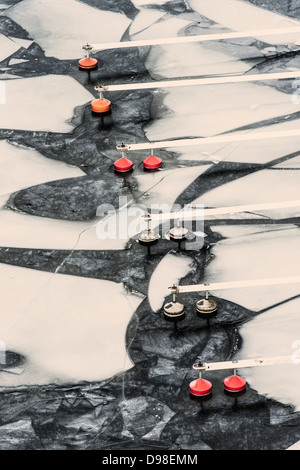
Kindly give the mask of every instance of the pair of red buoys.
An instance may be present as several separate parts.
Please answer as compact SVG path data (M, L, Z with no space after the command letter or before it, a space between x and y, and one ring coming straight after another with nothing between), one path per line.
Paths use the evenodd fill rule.
M189 388L190 386L190 393L195 396L206 396L210 394L212 389L212 385L211 382L205 379L201 378L202 379L197 379L191 382ZM224 387L226 391L231 392L240 392L244 390L246 386L246 380L238 375L234 375L227 377L224 381Z
M114 163L114 167L117 172L125 172L130 171L133 167L133 162L130 160L124 157L123 157L119 159ZM150 156L143 160L143 162L145 169L152 170L157 169L161 166L162 160L159 158L153 155Z

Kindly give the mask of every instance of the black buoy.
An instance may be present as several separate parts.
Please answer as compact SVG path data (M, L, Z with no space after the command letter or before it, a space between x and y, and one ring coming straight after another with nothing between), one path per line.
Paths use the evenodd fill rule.
M179 302L177 302L177 288L174 284L171 289L171 290L173 294L173 300L164 305L164 313L167 317L172 318L178 318L183 316L185 308L183 304Z
M188 230L186 228L177 226L178 227L172 227L174 228L170 229L169 234L170 239L171 239L175 241L180 241L185 240L188 234Z
M218 308L217 302L212 299L208 299L208 293L206 293L206 298L202 299L199 300L196 305L198 315L202 318L208 319L216 315L217 313L217 306Z

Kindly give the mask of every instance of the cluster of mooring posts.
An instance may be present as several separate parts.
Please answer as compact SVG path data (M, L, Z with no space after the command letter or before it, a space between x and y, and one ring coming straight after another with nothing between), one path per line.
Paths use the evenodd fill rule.
M154 149L196 146L219 143L245 142L292 137L300 137L300 129L283 131L267 132L256 134L239 133L239 135L223 135L206 138L183 139L135 144L123 143L117 145L116 149L121 152L121 156L114 163L114 169L116 173L127 174L134 169L134 163L126 156L124 152L150 150L150 154L143 161L144 169L150 171L160 170L162 165L162 159L154 154ZM103 115L111 111L111 101L104 97L104 92L166 88L186 86L216 85L220 84L294 79L300 77L300 71L212 77L204 78L182 79L111 85L100 84L94 87L100 97L91 102L91 109L94 114ZM278 285L300 283L300 276L239 281L219 283L181 286L172 285L169 290L172 295L172 301L166 303L163 308L165 317L176 321L185 315L185 309L184 304L178 301L178 293L204 292L205 296L196 302L196 311L199 316L208 320L216 315L218 310L217 302L209 297L210 291L247 287ZM79 61L79 68L88 71L97 69L98 60L89 56L92 51L150 46L166 44L173 44L222 40L238 38L257 37L295 33L300 31L299 27L210 34L195 36L129 41L115 43L87 44L82 46L87 56ZM189 384L190 395L197 397L206 397L211 395L212 389L212 383L202 377L203 372L233 369L233 374L224 379L224 391L238 395L246 390L246 380L237 374L237 369L272 365L287 364L292 362L292 356L278 356L280 357L263 358L207 363L198 362L193 365L193 369L199 371L199 377ZM147 228L138 235L138 242L149 250L151 246L159 241L160 235L151 228L151 221L177 220L177 224L168 233L169 239L180 243L193 234L179 223L186 218L194 218L198 209L191 208L188 214L175 212L158 214L147 214L143 217L147 223ZM273 209L287 207L300 207L300 200L267 203L209 209L204 209L204 216L208 220L210 216L248 211Z
M91 106L92 112L98 114L104 114L110 111L112 102L104 97L104 92L165 88L187 86L215 85L219 84L293 79L300 77L300 71L240 75L200 78L167 80L138 83L131 83L112 85L96 85L95 90L99 93L99 98L92 101ZM275 29L252 30L241 32L236 32L196 35L192 36L117 42L117 43L86 44L81 47L86 53L86 57L79 60L79 68L88 71L96 69L98 65L98 60L90 57L91 51L140 47L170 44L179 44L197 42L204 42L239 38L256 37L266 37L274 35L283 35L300 32L300 27L294 27ZM134 163L125 156L125 151L142 150L150 149L152 153L143 160L144 168L151 171L160 169L163 160L153 154L153 148L169 148L178 146L201 145L220 142L227 143L287 137L300 136L300 129L287 131L263 133L259 135L219 136L210 138L180 139L174 141L155 142L135 145L125 144L117 145L117 149L121 151L121 158L114 162L114 168L117 173L126 173L132 171L134 167Z

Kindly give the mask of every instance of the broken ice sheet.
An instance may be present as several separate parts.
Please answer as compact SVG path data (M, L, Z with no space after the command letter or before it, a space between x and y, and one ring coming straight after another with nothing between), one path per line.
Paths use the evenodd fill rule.
M261 314L241 327L239 331L242 338L243 345L235 359L241 359L286 356L294 357L295 363L284 365L278 365L248 368L243 369L243 375L251 387L260 393L285 404L294 406L296 411L300 411L300 398L299 394L300 380L300 319L299 315L300 303L300 299L297 298L274 308L266 312Z
M148 299L152 310L156 312L162 307L165 297L171 293L167 288L174 284L178 284L179 281L187 275L193 262L192 258L185 256L169 253L164 257L155 270L150 279L148 291Z
M211 252L214 256L213 260L209 263L205 270L204 283L212 283L287 277L299 275L299 261L300 253L299 232L298 228L288 230L283 227L281 230L252 234L245 236L231 238L218 242L212 247ZM216 296L223 298L256 312L300 294L300 284L288 284L287 285L269 286L233 289L216 291Z
M95 43L119 41L130 23L130 20L124 14L101 10L87 5L75 0L65 0L62 2L58 0L24 0L6 10L4 14L23 27L45 52L45 56L53 56L59 59L66 60L80 58L82 54L82 45L88 42L91 44Z
M189 137L203 137L212 136L240 128L247 125L279 116L284 116L298 111L300 105L293 103L290 95L278 91L269 87L251 83L235 83L231 84L205 85L189 87L185 86L180 87L180 91L174 88L164 88L165 95L162 99L162 103L166 111L149 125L145 127L147 138L151 141L156 141Z
M3 289L2 296L2 307L0 315L1 339L5 343L7 350L15 351L26 357L25 372L19 376L1 373L1 386L28 384L29 385L51 383L55 381L62 383L85 380L91 381L106 379L133 366L127 355L125 345L125 332L132 315L142 300L142 298L127 294L122 285L113 282L59 274L51 274L33 270L6 265L0 265L0 278Z
M3 140L0 143L0 179L1 195L9 194L25 188L31 186L51 181L67 178L82 176L85 175L81 170L65 163L56 161L45 157L35 150L20 147Z
M300 174L298 170L283 171L285 170L269 170L259 171L218 187L206 193L202 196L193 201L193 204L202 204L206 207L216 207L239 206L250 204L274 203L274 209L251 211L253 213L259 214L269 218L277 219L299 216L300 210L299 204L295 203L295 207L288 207L284 208L276 207L276 203L280 203L286 201L296 201L300 200Z
M240 0L226 0L226 8L224 8L224 0L201 0L201 3L197 0L189 0L191 8L200 14L222 25L235 31L260 30L288 28L293 28L300 27L300 22L276 13L271 12L257 7ZM295 42L300 36L299 32L286 34L265 36L255 35L256 39L272 44L287 44Z
M75 128L67 122L73 117L74 108L90 101L95 97L90 93L74 79L68 76L56 75L47 75L45 76L5 81L5 92L6 98L5 103L0 105L0 128L7 129L14 129L59 132L65 133L71 131Z

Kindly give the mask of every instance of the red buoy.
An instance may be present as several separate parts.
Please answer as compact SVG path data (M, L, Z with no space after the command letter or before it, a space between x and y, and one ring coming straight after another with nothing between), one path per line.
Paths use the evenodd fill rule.
M162 160L156 156L152 155L150 155L150 156L144 159L143 162L145 168L150 170L157 169L161 166Z
M96 113L103 113L109 111L111 106L111 102L109 100L105 99L96 99L91 102L92 111Z
M246 380L243 378L237 375L233 375L224 379L224 389L230 392L239 392L244 390L246 386Z
M212 383L207 380L200 378L202 379L197 379L191 382L189 386L190 388L190 393L195 396L205 396L210 394L212 389Z
M120 172L126 172L131 170L133 166L133 162L128 159L124 157L119 158L114 164L115 171Z
M79 60L79 67L83 69L92 69L96 67L98 63L97 59L91 58L90 57L86 57L86 58Z

